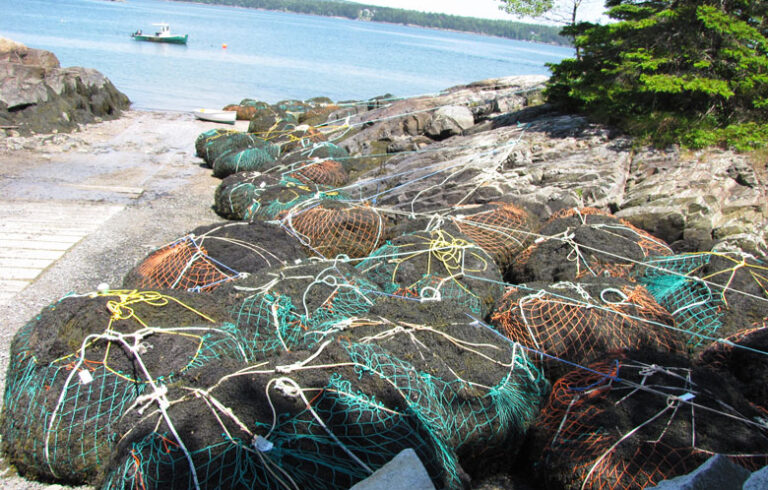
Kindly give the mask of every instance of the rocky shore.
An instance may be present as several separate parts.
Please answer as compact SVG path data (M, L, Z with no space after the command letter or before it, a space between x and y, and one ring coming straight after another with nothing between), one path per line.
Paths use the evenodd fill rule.
M122 110L127 109L130 103L129 99L115 88L106 77L94 69L79 67L62 68L56 56L51 52L29 48L19 43L0 37L0 129L11 135L27 135L38 133L70 132L81 125L119 117Z
M438 96L339 103L321 99L273 104L247 100L234 107L245 118L234 132L219 126L158 150L162 135L142 143L141 128L161 124L172 134L174 121L150 114L129 113L130 124L111 126L112 155L146 150L152 165L188 166L202 183L186 192L182 182L130 203L127 216L113 218L99 241L76 253L86 271L64 289L46 276L68 274L55 266L18 296L37 299L26 308L13 303L15 342L3 337L11 362L10 387L27 386L24 397L7 390L2 437L9 462L33 477L122 488L144 478L230 478L216 469L236 460L253 481L323 487L322 481L343 487L361 479L402 449L413 447L435 485L456 488L578 488L583 480L641 487L692 471L712 453L722 453L753 471L768 462L768 442L758 417L768 400L759 380L764 380L765 323L768 319L766 168L761 156L721 150L652 149L576 115L558 114L541 102L542 77L508 77L449 88ZM2 155L46 155L53 161L89 145L97 124L80 133L0 137ZM125 234L120 251L103 239L129 221L140 227L143 220L165 235L148 254ZM65 444L28 447L47 430L64 437L88 437L106 427L121 438L95 435L82 455ZM86 294L107 268L107 282L132 290L160 291L165 299L107 290L60 300L54 308L42 308L74 288ZM93 390L93 377L116 393L127 383L123 399L80 399L73 389ZM72 423L55 429L25 419L30 408ZM275 461L271 473L243 455L255 449ZM66 369L88 375L48 378L63 357L73 362ZM203 329L207 334L193 344L166 332ZM131 320L140 317L155 329L145 341ZM202 123L177 119L187 136ZM131 304L131 315L108 316L108 311ZM113 325L126 336L105 335L104 322ZM84 405L100 415L78 419ZM181 432L157 434L162 423ZM709 296L693 297L704 285Z

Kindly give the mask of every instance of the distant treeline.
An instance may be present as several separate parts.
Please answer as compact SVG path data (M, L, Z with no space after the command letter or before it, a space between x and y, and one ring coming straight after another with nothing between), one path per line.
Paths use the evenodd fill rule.
M435 13L426 13L417 11L375 6L348 2L328 0L322 1L292 0L193 0L200 3L224 5L317 15L339 17L408 25L416 25L431 28L446 29L490 35L519 40L532 41L551 44L570 45L569 39L559 35L560 27L528 24L518 22L467 17Z

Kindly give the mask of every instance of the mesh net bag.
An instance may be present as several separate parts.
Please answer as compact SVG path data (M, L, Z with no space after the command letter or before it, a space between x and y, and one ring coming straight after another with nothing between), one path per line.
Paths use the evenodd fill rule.
M565 210L555 213L539 232L542 236L526 251L516 258L510 271L509 283L522 283L536 281L556 282L561 281L572 281L589 277L629 277L633 265L657 255L672 255L671 251L665 243L625 221L591 208Z
M288 263L306 256L296 240L277 225L260 222L246 223L219 223L197 228L187 235L152 253L130 272L126 276L123 282L124 288L151 289L177 289L200 292L209 292L241 277L244 273L252 274L262 269Z
M531 220L527 212L510 203L498 202L492 202L483 209L463 216L458 216L451 218L459 231L467 236L494 258L503 272L512 262L513 258L523 250L532 240L531 235L532 229Z
M442 229L431 232L416 232L400 236L388 241L355 267L387 293L425 301L439 301L458 304L467 308L467 312L484 317L503 291L500 272L490 255L463 235L450 233Z
M768 303L768 269L765 262L743 254L712 252L704 252L649 259L634 274L639 282L647 287L661 305L671 312L680 328L689 334L689 347L696 348L706 346L713 339L734 335L763 319Z
M203 158L205 154L205 149L206 145L209 141L218 137L222 135L227 134L235 133L237 131L218 128L214 128L206 131L202 133L196 138L195 142L196 156Z
M447 326L443 329L417 328L370 322L351 327L342 340L325 342L311 352L285 353L252 367L223 363L189 378L198 380L196 386L173 386L168 389L176 402L167 411L178 431L183 448L156 414L134 427L121 442L120 456L103 488L268 488L347 488L371 474L405 448L413 448L439 488L461 488L466 484L459 466L483 471L498 456L519 449L525 432L538 410L548 384L520 351L484 331L469 341L467 334L477 330L466 325Z
M310 349L314 347L331 333L337 332L348 320L366 314L375 303L379 288L362 277L349 265L338 262L303 262L299 264L266 271L251 278L247 282L249 289L257 292L244 298L232 311L232 320L246 336L249 355L251 359L261 359L276 353Z
M303 149L312 147L316 144L322 143L327 141L327 137L321 131L314 127L303 124L292 128L288 128L280 133L274 133L275 141L279 141L283 153L288 153Z
M103 292L65 298L45 309L15 335L11 350L11 364L7 377L2 424L4 450L9 461L25 476L77 484L97 482L103 475L117 440L116 426L120 420L130 424L137 420L137 414L130 409L161 384L172 382L189 370L223 358L245 359L233 326L217 323L227 317L226 311L199 295L174 295L126 290Z
M301 182L307 184L311 183L329 186L335 188L348 183L349 177L342 164L333 160L323 160L321 161L307 164L288 173L288 176Z
M685 340L675 329L674 321L667 311L659 305L644 287L619 279L598 282L574 284L564 283L553 285L536 284L509 288L490 318L492 323L511 339L541 353L541 360L550 379L556 378L567 366L561 361L582 364L612 352L641 349L675 353L685 352Z
M217 158L227 153L235 153L250 148L260 148L264 150L275 158L279 155L279 148L266 140L258 137L252 134L233 131L228 131L206 139L203 148L201 156L209 166L213 165Z
M310 200L336 200L346 198L342 193L321 185L306 184L287 178L281 179L268 175L255 172L243 172L226 177L216 190L214 208L217 214L223 218L235 220L272 220L282 216L289 210L298 205Z
M719 341L713 342L700 352L696 360L697 364L732 376L737 388L748 400L756 405L764 413L763 417L768 416L768 386L765 381L768 374L768 317L762 323Z
M375 209L364 205L353 205L336 201L326 201L306 207L298 206L290 210L283 220L284 226L306 246L313 252L325 258L331 258L342 255L352 258L360 258L368 256L382 241L385 234L385 221Z
M751 419L758 414L726 380L707 370L692 369L684 359L635 353L631 358L609 358L569 372L554 384L548 403L537 420L531 436L535 446L531 453L537 459L535 467L547 486L570 489L633 489L650 487L662 481L693 471L714 454L722 454L752 470L768 463L768 442L764 428Z
M235 173L245 171L262 171L266 169L270 163L275 162L275 157L265 149L259 148L249 148L240 151L224 153L215 160L212 166L214 177L222 178Z
M329 142L315 143L311 146L300 149L284 155L281 160L285 164L291 164L299 162L307 162L316 159L330 159L343 162L350 158L349 153L341 147Z

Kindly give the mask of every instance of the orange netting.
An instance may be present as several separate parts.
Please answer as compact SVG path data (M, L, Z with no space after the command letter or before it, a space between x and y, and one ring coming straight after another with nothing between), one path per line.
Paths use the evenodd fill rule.
M593 258L589 264L589 268L583 270L576 275L576 279L581 279L593 277L613 277L625 279L632 282L636 281L631 275L634 265L630 263L626 264L610 263L601 262Z
M532 294L513 287L505 293L491 319L509 338L521 344L558 358L577 363L586 362L606 353L628 349L648 348L659 351L672 352L683 352L686 344L667 326L674 326L675 322L669 313L641 286L624 286L619 289L607 288L602 291L605 298L572 299L561 294L542 290Z
M515 255L521 251L530 240L531 235L528 214L523 210L511 204L502 202L491 202L492 209L458 219L453 218L460 232L467 236L496 260L497 264L503 267L511 263Z
M337 187L345 184L348 180L348 175L341 163L333 160L325 160L323 161L309 164L295 171L291 172L288 176L296 179L305 184L315 183L316 184L327 185L331 187Z
M229 275L222 271L224 267L216 264L207 256L205 248L199 245L190 237L185 237L174 243L160 249L151 254L136 268L140 277L137 287L141 289L148 289L161 288L187 290L210 291L237 275L233 270Z
M662 481L693 471L715 452L688 444L671 436L676 442L672 445L662 440L672 420L661 419L659 423L667 427L659 433L659 426L652 430L653 437L642 433L642 425L623 435L617 431L615 413L619 404L634 393L618 379L627 366L617 360L606 360L590 364L588 369L571 370L554 384L550 397L535 425L536 429L547 443L541 455L541 461L546 461L546 472L559 473L558 477L568 481L564 487L609 490L640 489L655 485ZM744 467L758 469L766 463L766 454L726 454L730 459ZM659 406L663 408L669 401L661 401Z
M362 206L341 207L338 203L327 203L286 215L285 221L290 230L298 236L302 242L312 250L324 257L331 258L344 254L351 258L359 258L367 256L378 247L384 236L384 220L373 208Z

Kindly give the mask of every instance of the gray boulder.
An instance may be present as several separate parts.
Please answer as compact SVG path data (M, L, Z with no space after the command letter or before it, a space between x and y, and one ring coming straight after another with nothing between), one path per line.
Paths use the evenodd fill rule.
M763 490L768 488L768 467L765 467L760 470L753 472L749 478L744 482L743 486L743 490Z
M716 454L691 473L667 480L652 488L659 490L740 490L745 481L750 477L750 472L743 467L733 462L725 456Z
M437 109L431 119L428 123L425 130L426 135L437 140L443 139L460 134L474 125L474 116L469 108L462 106L447 106Z
M402 450L397 456L374 473L368 478L352 486L349 490L393 490L398 489L421 490L434 490L435 488L426 470L413 449Z
M46 51L32 49L9 40L0 38L0 126L16 130L19 134L44 133L74 130L78 125L119 117L122 110L128 108L130 101L106 77L96 70L79 67L61 68L54 54Z

